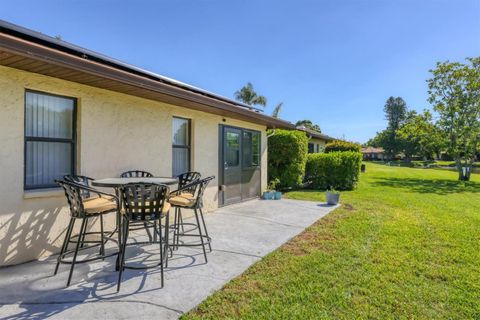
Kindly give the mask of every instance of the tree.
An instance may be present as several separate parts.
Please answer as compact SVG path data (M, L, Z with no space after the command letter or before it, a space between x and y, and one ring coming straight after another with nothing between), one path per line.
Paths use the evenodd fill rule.
M367 143L366 145L368 146L377 147L382 147L386 145L387 137L387 130L383 130L381 131L376 133L375 137L370 139Z
M405 122L399 130L397 130L397 137L404 150L404 154L408 157L414 155L420 155L426 160L432 159L435 154L438 157L440 153L445 147L445 141L443 133L440 129L432 120L432 114L426 109L422 114L418 114L414 111L410 112Z
M266 97L257 94L254 89L252 83L248 82L247 84L238 91L235 92L235 99L244 103L251 106L258 105L265 107L267 103L267 101Z
M438 62L435 69L431 70L432 78L427 81L429 89L429 96L428 101L432 104L434 109L439 115L438 125L444 130L448 139L448 152L454 157L459 175L459 180L468 181L478 149L480 132L480 57L475 58L467 58L467 63L451 62Z
M321 133L321 129L319 125L315 124L310 120L300 120L295 123L296 127L304 127L320 133Z
M395 157L403 148L397 138L397 131L405 121L407 116L407 109L406 102L400 97L395 98L391 96L387 100L384 107L385 116L388 123L385 135L386 135L386 139L383 146L387 155L391 158Z
M277 118L279 117L279 114L283 105L283 102L280 102L274 109L272 113L272 117Z
M403 124L395 132L395 142L397 147L404 155L404 162L411 162L412 156L418 154L420 150L420 146L418 134L415 130L416 128L416 120L418 116L417 111L408 111Z

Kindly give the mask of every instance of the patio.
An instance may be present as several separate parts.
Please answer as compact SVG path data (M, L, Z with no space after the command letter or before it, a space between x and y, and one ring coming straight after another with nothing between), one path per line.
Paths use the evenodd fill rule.
M314 202L283 199L279 201L266 201L254 200L222 208L205 217L212 239L212 252L208 254L208 264L204 263L201 248L181 248L173 254L165 273L165 288L160 288L160 273L158 269L125 271L121 292L116 292L117 271L115 273L115 258L111 257L102 261L78 265L75 270L73 284L66 290L65 283L69 268L62 266L57 276L53 276L56 256L43 261L38 261L0 269L0 319L41 319L45 318L98 319L114 318L125 319L140 316L144 319L175 319L185 312L193 308L209 295L220 288L230 280L239 275L251 265L302 231L317 220L332 211L335 207ZM130 257L135 256L135 260L142 262L149 257L149 249L157 255L158 248L145 246L129 252ZM116 246L112 245L109 249L113 250Z

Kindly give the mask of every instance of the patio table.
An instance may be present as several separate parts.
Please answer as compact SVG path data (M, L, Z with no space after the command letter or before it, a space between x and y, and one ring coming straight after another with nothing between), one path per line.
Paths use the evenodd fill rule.
M91 182L92 185L97 187L114 188L120 203L121 208L121 198L119 192L119 188L124 185L130 183L148 183L163 184L171 186L178 184L178 178L158 177L133 177L121 178L115 177L117 178L108 178L95 180ZM118 237L118 245L120 246L122 237L121 232L121 214L119 209L117 212L116 228L113 232L117 231ZM119 261L117 255L117 259L116 268L118 272L119 266Z
M130 183L154 183L159 184L174 185L178 183L178 179L174 178L160 177L130 177L126 178L110 178L100 179L92 181L92 186L113 188L117 189L123 185Z

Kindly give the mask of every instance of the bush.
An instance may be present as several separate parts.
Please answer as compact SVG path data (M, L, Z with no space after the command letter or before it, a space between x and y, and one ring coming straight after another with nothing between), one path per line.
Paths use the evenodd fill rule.
M361 147L359 144L351 142L340 140L335 140L331 142L326 144L325 149L325 153L341 151L352 151L359 152L361 151Z
M300 131L277 130L274 135L268 138L268 180L270 181L278 179L279 183L277 187L281 188L294 188L302 185L303 178L305 171L306 159L308 148L308 139L305 133Z
M354 189L359 178L361 162L362 162L362 153L351 151L345 151L343 152L334 152L319 154L309 154L307 158L306 171L306 180L310 183L310 187L317 189L326 189L349 190Z

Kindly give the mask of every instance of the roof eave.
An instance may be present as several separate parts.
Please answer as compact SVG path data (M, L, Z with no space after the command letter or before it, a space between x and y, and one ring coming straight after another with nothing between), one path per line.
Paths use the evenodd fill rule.
M243 108L224 100L216 98L201 92L196 92L179 87L168 83L156 81L148 78L93 61L85 59L66 53L62 51L50 48L4 33L0 33L0 49L6 52L35 60L51 65L81 72L87 74L114 81L144 90L152 91L164 96L169 96L190 102L183 107L195 109L264 125L270 128L276 128L293 129L296 127L289 122L260 113Z

